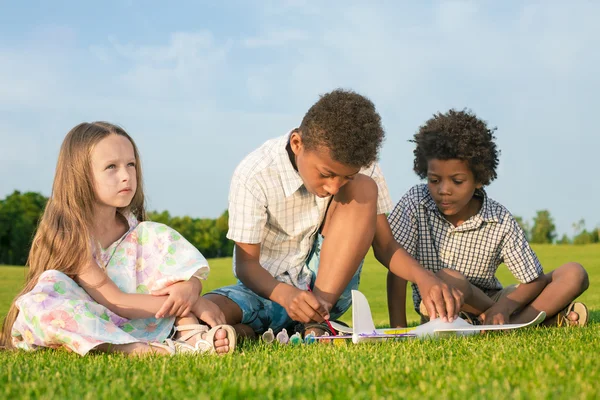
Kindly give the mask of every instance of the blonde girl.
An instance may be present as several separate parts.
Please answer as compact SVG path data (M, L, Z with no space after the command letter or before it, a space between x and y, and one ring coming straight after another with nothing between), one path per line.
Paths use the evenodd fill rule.
M174 230L162 224L145 221L144 196L141 167L137 147L129 135L120 127L104 122L80 123L68 133L61 146L52 191L33 241L27 264L29 268L25 285L11 306L3 327L2 343L5 347L32 350L42 347L63 347L83 355L90 351L121 352L126 354L200 352L230 353L236 346L236 337L233 328L224 324L223 314L215 304L199 296L210 267L200 252Z

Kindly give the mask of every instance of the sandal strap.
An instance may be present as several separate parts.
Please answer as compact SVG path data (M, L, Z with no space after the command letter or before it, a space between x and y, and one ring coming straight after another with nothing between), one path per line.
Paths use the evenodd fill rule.
M194 347L195 347L196 353L211 353L215 351L214 345L206 340L202 339L198 339Z
M186 341L199 334L200 334L200 339L197 340L204 340L203 335L204 333L205 335L207 331L203 330L193 330L183 335L179 338L176 340Z
M173 343L176 349L176 353L179 354L193 354L197 353L197 348L184 341L178 340L174 340Z
M482 324L479 318L478 318L473 314L467 312L461 311L460 311L458 315L461 318L471 325L482 325Z
M558 327L562 327L564 325L569 326L570 324L570 320L568 317L570 313L573 309L574 307L574 303L572 302L566 307L558 313L556 318Z
M183 354L197 354L201 353L210 352L214 350L212 344L207 341L203 339L199 339L194 346L182 340L178 340L166 339L163 343L153 342L148 342L149 347L154 347L166 350L169 354L171 356Z
M180 332L189 331L188 333L184 334L176 340L186 341L195 336L199 334L203 334L209 331L208 326L201 324L188 324L184 325L175 326L173 330L173 335L178 331Z
M188 324L184 325L174 326L174 330L177 331L198 330L205 332L209 332L209 328L207 325L201 324Z

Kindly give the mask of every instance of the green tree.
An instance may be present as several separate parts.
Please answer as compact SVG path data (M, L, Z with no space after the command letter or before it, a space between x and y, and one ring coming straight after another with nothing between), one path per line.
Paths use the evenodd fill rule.
M23 265L26 263L32 240L40 218L48 199L39 193L29 192L21 194L19 191L15 191L0 202L0 263L16 265Z
M571 244L571 240L569 238L566 234L562 234L564 235L557 241L557 244Z
M592 234L585 229L582 231L577 235L573 238L573 244L581 245L582 244L588 244L593 243L593 239Z
M595 243L596 243L600 242L600 227L596 227L591 233L592 242Z
M156 211L149 211L151 212L147 212L147 216L148 220L155 222L161 223L170 226L170 222L171 218L170 213L167 211L158 212Z
M585 227L585 219L581 219L572 225L575 232L575 235L573 239L573 244L587 244L594 243L598 242L598 229L595 229L590 232Z
M233 255L234 242L230 240L226 237L228 230L228 224L229 214L227 209L221 215L216 221L216 227L219 237L221 244L221 254L218 255L221 257L228 257Z
M576 236L585 230L585 221L584 219L580 219L580 220L572 224L573 229L574 231L574 235Z
M533 226L531 230L531 243L552 243L556 235L556 228L554 224L553 220L548 210L541 210L537 211L533 221Z

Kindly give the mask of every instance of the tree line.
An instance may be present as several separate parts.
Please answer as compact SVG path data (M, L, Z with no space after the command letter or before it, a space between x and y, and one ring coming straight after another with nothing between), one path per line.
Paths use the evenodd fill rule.
M15 191L0 202L0 264L19 265L25 265L32 240L40 217L48 199L39 193L33 192L22 193ZM179 232L207 258L222 257L230 257L233 252L233 243L226 238L228 227L228 212L226 211L216 219L171 216L168 211L151 211L147 214L149 220L166 224ZM523 229L528 240L533 243L586 244L599 242L599 228L587 230L583 219L573 224L574 234L571 238L565 234L561 238L557 238L556 228L553 220L548 210L539 210L531 223L519 217L515 217Z
M536 212L536 216L534 216L532 224L517 216L515 218L524 231L527 238L531 243L538 243L542 244L546 243L569 244L590 244L599 242L600 226L587 231L585 220L581 219L572 225L574 232L572 237L565 234L558 238L554 222L548 210L541 210Z
M40 218L48 199L39 193L31 192L23 193L15 191L0 202L0 264L17 265L25 265L32 240ZM228 212L226 211L216 219L182 217L172 216L166 211L161 212L151 211L147 213L149 220L166 224L179 232L207 258L233 256L233 243L226 238L228 227Z

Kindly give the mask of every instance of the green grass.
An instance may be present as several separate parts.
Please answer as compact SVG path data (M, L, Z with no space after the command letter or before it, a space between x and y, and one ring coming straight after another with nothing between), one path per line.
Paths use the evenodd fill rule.
M590 288L581 298L591 310L591 324L584 329L556 329L536 328L506 333L497 333L474 337L422 341L416 340L358 345L267 346L258 342L244 342L233 357L149 357L145 359L129 359L120 355L93 355L82 357L62 351L18 352L0 352L0 398L199 398L232 398L236 397L269 398L464 398L597 398L597 383L600 379L600 336L598 332L600 317L600 293L596 288L600 282L600 245L582 246L536 246L536 250L547 272L568 261L578 261L586 267L590 276ZM360 289L369 299L376 324L384 326L387 322L385 283L386 271L370 255L366 261ZM5 314L10 302L23 281L23 267L0 267L0 314ZM230 259L210 260L212 271L205 291L233 282ZM506 284L514 282L504 266L499 274L502 282ZM410 309L409 320L416 323L416 314Z

